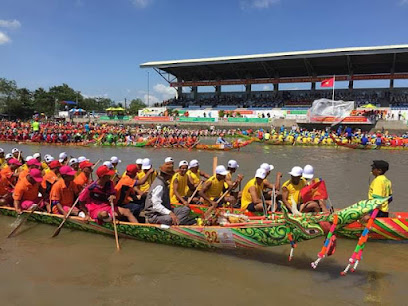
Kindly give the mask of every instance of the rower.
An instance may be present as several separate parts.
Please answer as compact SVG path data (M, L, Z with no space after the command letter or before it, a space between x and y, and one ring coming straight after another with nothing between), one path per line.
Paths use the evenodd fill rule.
M185 160L179 161L179 168L177 172L173 176L170 183L170 199L171 203L180 203L184 205L188 205L188 191L194 191L195 187L193 183L188 179L187 172L188 167L189 163ZM165 163L171 165L171 163Z
M187 172L187 174L191 183L193 183L195 189L198 186L201 180L201 177L204 177L206 179L210 178L210 175L199 169L199 164L198 160L194 159L190 161L189 165L189 169ZM193 192L188 192L189 197L192 193Z
M112 164L115 171L116 172L117 172L117 168L118 164L122 162L118 157L114 156L113 155L110 159L110 161Z
M68 212L73 204L80 191L79 187L74 183L74 179L76 172L72 167L68 166L62 166L60 169L61 178L52 186L49 197L51 206L52 213L57 214L62 214L65 218ZM80 213L80 209L75 206L71 213L71 214L76 216Z
M137 197L136 185L137 186L144 184L149 177L149 175L146 175L140 180L137 179L137 174L139 171L139 167L135 164L131 164L126 167L126 171L124 176L119 180L115 187L116 193L116 204L120 207L126 208L130 210L135 217L139 220L139 213L143 210L144 206L144 201L138 198Z
M79 188L81 190L87 185L90 183L90 178L92 171L93 163L89 162L88 160L84 160L79 164L80 172L76 177L75 176L74 182Z
M300 207L299 211L304 212L329 212L329 210L327 209L325 200L321 199L323 200L317 200L309 201L300 205ZM318 178L314 179L314 170L313 166L309 165L306 165L303 170L302 177L303 180L305 180L307 186L311 185L320 181ZM304 202L304 199L301 200Z
M145 207L146 221L154 224L179 225L185 225L194 224L196 221L189 219L190 208L187 206L183 206L172 209L170 204L170 200L168 182L175 173L172 165L164 163L160 168L160 172L151 186L146 198Z
M269 200L272 199L273 188L275 188L275 198L278 194L279 189L280 191L280 181L282 177L282 173L277 171L276 175L276 179L275 184L269 182L267 178L271 172L274 168L273 164L264 163L260 165L260 168L265 170L266 174L266 178L265 178L263 183L264 189L264 194L265 199ZM265 189L269 189L271 190L267 191Z
M43 189L43 196L44 198L47 202L47 212L51 213L51 207L49 201L49 194L54 183L58 180L59 170L62 165L59 161L53 160L49 165L50 171L45 174L42 181L41 186Z
M87 187L80 193L79 198L80 204L84 206L90 217L95 220L101 222L110 222L112 219L112 211L110 202L116 200L115 191L111 177L115 174L114 171L103 165L98 168L96 172L98 179ZM125 208L116 206L115 215L126 217L131 222L137 223L137 219L133 215L130 210Z
M169 163L173 165L174 168L174 159L171 157L166 157L164 161L165 163Z
M282 200L287 209L293 213L292 209L292 205L293 201L297 206L296 209L299 209L301 201L300 192L301 189L306 186L306 181L302 179L303 170L300 166L296 166L288 173L291 175L291 179L287 180L282 186Z
M248 181L243 190L241 200L241 209L246 209L249 211L254 212L258 211L267 210L267 207L264 206L262 198L263 187L264 181L266 177L266 171L260 167L255 173L255 177ZM271 200L265 201L265 205L271 206Z
M215 208L217 205L216 201L222 196L224 187L225 178L228 172L222 164L216 167L215 174L205 181L203 185L201 191L200 189L199 194L204 200L204 204L211 206ZM226 196L218 205L224 203L229 202L232 207L236 202L235 198L231 196Z
M0 166L2 166L5 162L5 153L3 149L1 147L0 150Z
M150 177L145 181L145 183L139 186L137 186L137 192L143 199L143 201L146 197L150 187L155 179L157 175L157 173L152 167L152 166L151 162L149 158L144 158L142 164L142 171L138 172L137 177L138 180L142 180L146 175Z
M230 143L226 140L224 139L224 135L222 132L218 138L217 137L216 144L226 145L230 145Z
M368 198L371 199L389 197L391 197L390 199L382 204L376 217L381 217L385 218L389 216L389 204L392 200L392 185L391 181L384 175L389 169L389 163L383 160L374 160L371 166L372 170L371 172L375 178L371 183L369 189L368 194ZM369 215L363 218L368 217L367 220L369 219Z
M31 169L26 177L20 180L16 185L13 193L14 207L17 213L20 214L22 213L22 210L26 210L30 209L35 204L39 204L41 209L44 205L44 202L42 200L40 204L40 199L38 195L41 189L40 184L43 180L42 175L40 170L36 169Z
M228 173L226 176L224 186L226 189L231 188L231 190L230 195L234 197L237 201L239 197L239 192L234 192L234 191L238 186L242 180L244 175L238 174L237 181L233 181L232 176L232 174L236 172L237 168L239 168L239 166L236 160L229 160L227 165L227 169Z
M22 178L27 176L29 172L30 169L34 169L35 168L41 170L41 164L37 159L30 157L32 158L27 157L26 160L26 164L24 164L28 167L26 168L19 173L19 175L18 180L22 179Z
M77 176L79 173L79 163L77 159L75 158L71 158L68 163L68 166L72 167L77 173L75 176Z
M12 151L13 158L17 159L18 160L22 163L23 161L22 155L22 151L20 152L21 151L17 148L13 148Z
M143 160L142 158L138 158L137 160L136 158L136 164L138 165L139 171L140 172L142 168Z
M68 161L68 156L66 152L63 152L59 154L59 158L58 162L59 161L61 165L66 165Z
M4 167L1 169L0 174L5 177L6 177L9 183L9 185L14 186L18 178L18 174L16 170L22 165L18 160L14 158L10 158L8 161L8 165Z

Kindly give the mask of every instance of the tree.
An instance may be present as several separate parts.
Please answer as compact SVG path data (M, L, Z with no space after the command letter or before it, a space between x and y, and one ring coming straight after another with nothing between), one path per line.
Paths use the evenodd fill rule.
M62 101L76 101L78 100L79 105L81 108L85 108L82 106L83 96L77 91L76 91L68 86L69 85L65 84L65 83L59 86L55 86L51 87L49 91L50 95L60 103ZM64 106L61 103L60 109L62 110Z
M146 108L146 104L140 99L139 98L131 100L129 107L129 114L133 115L137 115L139 110L145 108Z
M33 94L33 104L34 110L39 112L40 113L44 113L48 116L52 116L54 114L55 108L55 100L51 94L42 88L41 87L37 89L36 89Z

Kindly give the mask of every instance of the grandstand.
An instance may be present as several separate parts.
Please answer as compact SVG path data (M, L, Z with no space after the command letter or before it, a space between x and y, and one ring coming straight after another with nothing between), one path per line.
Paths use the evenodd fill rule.
M152 68L164 78L171 86L176 88L178 93L177 99L165 101L163 105L170 105L188 107L214 107L227 109L231 107L253 108L255 107L308 108L315 99L324 98L331 98L331 90L316 90L316 83L336 75L336 81L348 81L348 88L336 90L336 99L355 101L357 105L370 103L382 106L408 107L408 88L394 88L394 80L408 80L408 45L394 45L392 46L345 48L306 51L223 57L150 62L141 64L140 68ZM354 82L362 80L389 80L389 86L385 88L376 88L354 89ZM290 83L310 83L310 90L279 90L279 85ZM239 92L223 92L222 87L226 85L245 85L245 91ZM252 91L252 86L256 84L269 84L273 86L273 90L267 91ZM201 86L214 86L214 92L198 92ZM183 87L191 87L191 92L183 94Z

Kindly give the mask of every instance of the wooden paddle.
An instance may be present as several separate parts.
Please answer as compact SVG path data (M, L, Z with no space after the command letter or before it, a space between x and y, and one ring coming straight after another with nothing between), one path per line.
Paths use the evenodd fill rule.
M198 143L199 145L200 140L197 140L188 150L191 151Z
M216 169L218 162L218 158L219 157L215 156L213 158L213 175L217 174L216 173Z
M110 202L112 213L112 219L114 230L115 237L116 243L116 247L119 252L120 249L119 240L118 235L116 221L115 213L114 209L114 205L112 200L110 200Z
M14 233L16 233L19 228L23 225L37 208L39 208L39 204L34 204L34 207L27 213L23 216L22 217L15 228L13 229L7 237L8 238L12 237ZM21 216L20 214L19 218Z
M187 204L191 204L190 203L194 197L202 183L202 182L201 180L195 189L193 193L188 199Z
M51 238L58 236L62 228L66 221L69 217L74 208L79 201L79 195L78 197L69 210L67 214L64 218L63 220L58 227L54 232Z

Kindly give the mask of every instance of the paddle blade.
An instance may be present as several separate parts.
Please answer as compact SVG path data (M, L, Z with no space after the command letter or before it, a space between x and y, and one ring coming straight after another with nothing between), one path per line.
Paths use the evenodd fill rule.
M59 235L60 232L62 227L58 227L54 232L52 236L50 237L53 238Z

